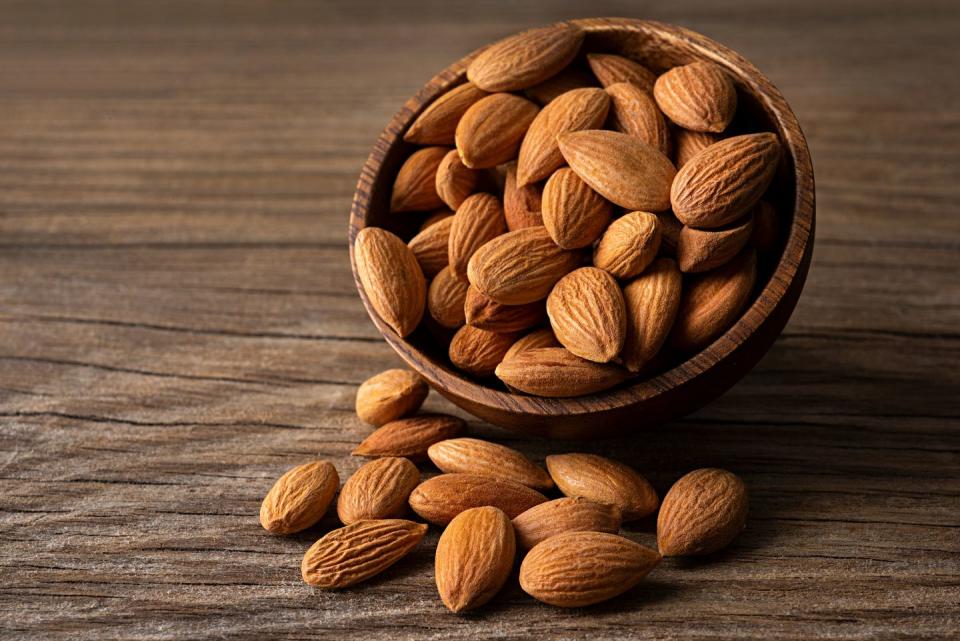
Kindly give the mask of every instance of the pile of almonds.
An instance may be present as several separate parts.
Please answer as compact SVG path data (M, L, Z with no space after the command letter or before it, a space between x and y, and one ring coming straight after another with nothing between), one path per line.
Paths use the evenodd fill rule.
M326 533L308 549L301 563L302 580L313 586L330 589L345 588L375 576L417 548L430 526L406 518L410 510L427 523L442 528L435 555L435 579L441 601L454 613L478 608L492 599L509 580L518 559L520 588L537 600L560 607L581 607L610 599L634 587L667 556L706 555L729 544L744 526L747 512L746 487L738 477L721 469L699 469L680 478L661 501L645 477L625 464L592 454L574 453L546 456L546 471L516 449L463 435L466 425L460 418L439 414L417 414L429 391L417 374L397 369L383 372L360 385L355 405L360 419L378 426L353 452L369 459L340 487L339 474L330 462L318 460L297 466L279 478L262 502L259 521L268 532L288 535L312 527L322 519L338 494L335 513L344 526ZM622 524L651 516L657 511L657 551L618 534ZM441 473L422 482L416 462L429 460ZM551 500L546 494L556 489L564 496Z
M542 396L565 397L599 392L634 376L653 373L709 345L741 317L757 282L757 253L772 253L780 243L776 210L764 197L777 171L782 149L775 133L725 134L737 113L737 92L731 77L716 63L699 61L668 69L660 75L619 54L581 52L585 33L575 25L562 23L514 35L485 49L469 64L466 81L438 97L410 125L403 140L417 146L400 168L392 188L391 215L408 216L423 212L422 230L407 242L383 228L366 227L356 235L354 254L358 277L374 311L403 338L422 324L448 347L451 364L479 380L496 375L510 390Z

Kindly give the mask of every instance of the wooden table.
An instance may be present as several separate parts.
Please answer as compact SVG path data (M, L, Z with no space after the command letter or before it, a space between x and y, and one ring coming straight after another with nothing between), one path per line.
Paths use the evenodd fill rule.
M697 0L648 5L487 2L471 6L425 3L23 1L0 3L0 635L4 639L294 639L655 638L852 639L957 638L960 618L960 91L957 81L960 6L955 3L851 2L742 3L736 10ZM448 614L437 599L431 570L435 531L419 552L368 585L337 593L316 592L298 578L301 554L334 520L296 537L269 537L257 523L258 502L280 472L314 456L330 458L345 478L359 465L350 448L370 431L352 413L356 384L397 361L361 308L349 270L346 243L347 212L359 169L381 128L402 101L439 69L478 45L524 27L583 13L654 18L689 26L727 44L757 63L790 99L811 143L818 184L818 239L808 285L789 327L763 362L723 398L684 420L633 439L583 444L524 440L473 420L473 430L538 456L574 448L616 455L646 472L661 492L690 468L717 464L742 474L753 493L748 528L731 550L703 563L666 562L638 589L601 607L565 612L535 603L513 583L488 608L467 617ZM631 530L634 539L653 542L652 522ZM427 407L450 412L450 405L432 396Z

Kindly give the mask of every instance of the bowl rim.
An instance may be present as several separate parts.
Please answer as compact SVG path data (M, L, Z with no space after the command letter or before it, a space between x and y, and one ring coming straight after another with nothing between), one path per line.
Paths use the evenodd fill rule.
M733 50L695 31L661 22L627 18L588 18L565 21L579 26L587 32L619 32L654 33L662 39L682 42L700 56L721 65L752 92L776 126L778 135L792 161L793 199L793 218L786 244L767 282L737 321L708 346L660 374L598 393L576 397L553 398L516 394L495 389L467 378L442 361L436 359L400 336L382 320L372 307L357 274L354 246L357 233L365 227L372 189L382 170L387 153L395 144L402 143L402 135L418 114L436 98L463 79L469 62L490 44L477 49L441 71L403 105L380 135L362 169L351 208L348 240L352 274L365 309L385 340L405 362L445 396L517 414L545 417L566 417L597 412L599 403L604 410L616 410L643 402L689 383L718 363L726 359L773 314L791 283L803 267L803 260L813 240L815 208L815 188L811 156L797 118L780 92L754 65Z

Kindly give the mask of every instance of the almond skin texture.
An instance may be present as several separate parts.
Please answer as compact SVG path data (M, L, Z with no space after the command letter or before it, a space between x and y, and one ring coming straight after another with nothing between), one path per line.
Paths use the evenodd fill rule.
M522 305L505 305L495 301L484 294L471 285L467 291L465 301L462 307L465 314L466 323L476 328L499 333L507 333L521 331L538 325L546 319L546 314L543 304L539 301Z
M562 347L527 348L503 360L496 370L496 374L507 386L525 393L548 397L572 397L595 393L608 389L624 381L627 377L627 370L611 364L600 364L578 357Z
M474 507L491 506L502 509L511 519L530 508L547 500L542 494L519 483L470 474L455 473L436 476L420 484L411 494L409 504L416 513L429 522L442 526L446 525L458 514Z
M413 253L401 239L390 232L380 228L366 227L357 234L353 249L357 274L369 302L380 318L401 337L407 337L416 327L422 318L426 300L426 282L419 264Z
M305 554L301 566L303 580L308 584L319 588L332 589L345 588L370 578L385 570L417 547L428 529L427 525L399 519L360 521L332 531L317 541Z
M681 298L682 276L675 262L669 258L659 258L642 274L627 285L623 291L626 306L627 324L626 340L621 356L624 366L633 372L638 372L657 355L666 341L674 322Z
M467 283L457 278L449 266L436 276L430 284L428 291L427 304L430 315L440 326L450 329L456 329L464 325L466 321L464 308L468 287Z
M724 226L741 217L761 198L773 179L780 155L780 144L773 133L760 133L732 137L711 145L689 160L676 176L671 189L671 199L674 213L681 222L690 227L711 229Z
M559 96L572 90L596 86L596 80L587 72L573 67L569 67L542 82L525 90L525 95L544 107Z
M504 356L504 360L512 358L518 354L529 349L549 347L562 347L550 328L542 328L526 335L514 342L514 343Z
M520 148L517 167L517 185L522 186L545 179L554 171L565 163L557 142L557 136L564 133L602 127L607 117L611 98L600 88L583 88L570 91L559 96L541 110L528 129Z
M656 78L655 74L639 63L619 55L591 53L586 56L590 67L596 77L605 88L617 83L628 82L648 92L652 91Z
M560 607L579 607L591 605L616 597L637 585L662 559L656 551L614 534L597 532L567 532L547 539L537 545L524 557L519 576L521 587L526 593L545 603Z
M594 250L593 261L595 266L606 271L616 278L621 279L632 278L643 272L656 256L661 242L661 232L658 216L647 212L631 212L615 220L607 229Z
M448 216L429 226L412 238L408 244L408 246L416 258L425 277L432 278L445 268L449 262L448 252L450 231L453 223L453 216Z
M623 82L610 85L605 89L612 101L610 113L610 122L615 130L631 135L656 148L668 159L671 152L671 134L666 120L648 91L628 82Z
M465 473L517 482L528 487L539 490L546 490L552 488L554 484L549 475L517 450L492 442L471 438L459 438L442 441L431 446L428 451L429 459L442 471L448 473Z
M481 292L498 302L510 305L520 305L544 299L558 280L578 266L581 254L559 248L553 241L543 226L512 231L495 238L476 251L468 265L468 280Z
M547 300L547 313L556 338L572 353L593 362L604 363L611 361L622 349L626 333L626 311L622 293L615 279L605 271L594 267L583 267L570 273L556 284Z
M516 163L510 163L507 168L505 180L503 204L508 231L543 225L541 213L542 191L543 187L539 184L531 184L521 188L517 188L516 173Z
M386 457L373 460L360 467L345 483L338 498L337 513L342 523L349 524L363 520L395 518L403 517L407 511L407 503L410 493L420 482L420 475L415 465L406 458Z
M419 211L437 209L445 204L436 191L436 176L439 165L450 149L436 146L417 150L402 165L394 182L390 206L392 212L402 212Z
M277 480L262 502L260 512L260 523L268 531L274 534L292 534L303 530L317 523L327 511L339 486L339 477L333 465L326 461L315 461L294 467Z
M621 526L621 513L619 508L613 505L597 503L580 497L566 497L540 504L531 508L513 519L518 544L526 550L551 537L568 531L586 531L616 533Z
M627 209L650 211L664 211L670 207L670 190L676 171L670 160L656 148L632 136L617 132L601 130L588 130L563 134L557 139L563 157L576 174L604 198Z
M664 556L685 556L709 554L729 545L744 527L748 510L748 499L745 485L739 477L725 470L705 468L693 471L684 476L673 485L665 497L658 517L657 530L658 547Z
M463 512L454 518L442 533L438 542L435 560L435 578L441 601L454 613L475 609L490 601L501 589L512 571L516 552L515 536L511 522L504 512L494 507L477 507Z
M451 361L457 368L477 377L484 377L493 375L497 366L502 360L507 351L520 335L516 333L497 333L477 328L469 325L465 325L459 329L451 341L448 352Z
M364 381L358 388L355 405L358 417L364 422L378 426L403 417L418 410L428 395L429 389L425 381L417 373L404 369L391 369L380 373Z
M467 76L470 81L486 91L513 91L525 89L541 83L564 69L576 56L584 37L584 32L574 25L560 23L551 26L529 30L506 38L495 43L480 53L468 66Z
M677 258L681 271L688 273L706 272L725 264L740 252L750 239L753 229L752 217L748 216L726 227L714 230L701 230L684 226L679 234L677 250Z
M534 103L524 98L506 93L495 93L482 99L470 107L459 122L456 132L456 147L464 165L473 169L491 168L516 158L521 143L527 130L539 111L539 107Z
M711 62L699 61L671 69L658 78L654 87L653 94L662 112L673 122L686 129L704 132L723 132L736 114L737 102L736 90L731 79L723 69Z
M659 504L658 496L648 481L634 469L622 463L592 454L573 453L569 454L547 456L546 463L550 474L559 489L567 496L579 496L597 502L615 505L620 508L624 522L640 519L654 512Z
M752 211L753 229L750 241L751 245L761 254L770 254L777 248L779 241L780 226L776 210L768 201L760 200Z
M456 210L469 195L473 193L479 179L479 171L464 166L456 150L451 150L439 164L436 175L436 189L438 195L449 208Z
M680 128L675 128L673 138L674 158L676 166L678 170L684 166L691 158L707 147L719 141L720 137L716 134L705 132L696 132Z
M404 136L404 141L422 145L439 145L454 146L456 126L467 109L482 98L487 96L488 92L479 89L472 83L468 82L451 89L440 96L423 111L410 127Z
M554 242L563 249L578 249L592 244L603 232L609 224L613 209L612 204L592 189L569 168L562 168L554 172L544 187L542 202L542 211L543 223Z
M479 193L468 197L458 209L453 219L448 244L448 254L449 264L454 274L462 280L467 281L467 268L469 260L478 249L486 243L507 231L502 205L497 197L487 193Z
M465 432L466 424L462 419L444 414L423 414L393 421L384 425L364 439L353 451L352 455L370 458L391 457L405 457L415 461L426 460L429 446L439 441L459 436Z
M705 273L685 283L679 310L669 340L671 346L682 352L693 353L706 347L733 325L746 307L756 280L756 256L754 250L748 250L717 270Z

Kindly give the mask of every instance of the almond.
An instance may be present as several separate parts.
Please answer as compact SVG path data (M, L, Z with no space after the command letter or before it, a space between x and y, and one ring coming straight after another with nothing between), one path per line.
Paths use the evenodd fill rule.
M754 250L748 250L718 269L698 276L685 283L679 310L669 340L674 349L690 353L698 351L707 346L727 330L736 321L748 304L756 278L756 256Z
M512 231L493 239L477 250L468 265L468 280L481 292L500 303L514 305L529 303L546 298L555 283L577 266L581 258L580 254L561 249L553 242L545 228L541 226Z
M685 65L674 67L659 77L654 85L653 94L662 112L672 121L681 127L691 130L716 133L724 131L733 118L737 107L737 97L736 90L730 77L722 68L711 62L699 61Z
M343 524L349 524L363 520L394 518L402 517L406 514L408 496L419 483L420 475L415 465L406 458L386 457L373 460L361 466L345 483L338 498L337 513Z
M665 212L656 213L661 231L661 239L659 252L660 256L675 257L677 245L679 241L679 237L683 224L674 216L672 212L669 211Z
M573 24L558 23L547 27L528 30L499 41L482 51L468 66L467 78L479 87L488 91L513 91L525 89L541 83L559 72L571 62L578 52L584 37L584 32Z
M453 223L453 216L448 216L425 228L410 240L408 246L416 258L425 277L432 278L446 267L449 262L448 253L450 230Z
M603 232L609 224L613 209L612 204L592 189L569 168L562 168L554 172L545 185L543 193L542 206L543 223L554 242L563 249L578 249L592 244Z
M511 388L527 393L547 397L571 397L600 392L618 384L627 378L627 371L612 364L600 364L578 357L562 347L545 347L524 349L504 359L496 369L496 375Z
M444 202L439 196L436 189L436 173L441 162L448 152L450 148L433 146L415 151L401 166L393 185L390 207L392 212L401 212L431 210L443 206Z
M457 438L438 442L429 448L428 455L431 461L442 471L448 473L466 473L517 482L534 489L545 490L553 487L553 482L547 473L518 451L502 445L474 438Z
M450 360L457 368L477 377L484 377L493 375L497 366L502 360L504 355L519 336L515 333L497 333L466 325L458 330L451 341L448 352Z
M571 90L596 86L595 80L589 73L573 67L569 67L540 83L525 90L525 95L539 104L545 106L559 96Z
M435 561L435 579L442 602L454 613L478 608L491 600L505 584L513 568L516 549L515 535L510 520L504 512L494 507L479 507L463 511L453 519L441 535L437 547Z
M661 239L660 225L657 215L645 212L631 212L614 221L607 229L594 250L593 261L595 266L606 271L618 279L628 279L640 274L656 257Z
M438 195L449 208L456 210L469 195L473 193L479 179L479 172L464 165L455 149L449 152L439 164L436 175L436 190Z
M367 423L379 426L417 411L428 395L429 388L425 382L417 373L404 369L389 369L366 380L358 388L356 398L356 413L361 420Z
M261 525L268 531L274 534L292 534L303 530L317 523L325 514L339 486L339 478L333 465L326 461L314 461L293 468L281 476L275 483L262 502L259 516Z
M520 585L525 592L542 602L559 607L579 607L591 605L613 598L633 588L660 562L661 556L655 551L615 534L596 532L567 532L547 539L537 545L525 556L520 569Z
M632 83L622 82L610 85L605 89L611 99L610 120L614 129L632 136L656 148L668 159L671 151L671 134L664 116L649 93Z
M454 212L449 209L444 207L428 214L421 224L419 230L421 232L431 226L453 216Z
M708 271L723 265L740 252L750 239L753 228L752 216L748 215L726 227L713 230L702 230L684 226L680 232L677 250L677 258L681 271L688 273L695 273Z
M416 327L422 318L426 295L426 282L416 257L402 240L387 230L367 226L357 234L353 247L357 275L370 304L382 320L401 337L407 337Z
M353 451L353 455L371 458L390 457L405 457L414 460L426 460L428 447L436 442L461 435L466 430L466 424L462 419L444 414L424 414L416 416L392 421L384 425L364 439Z
M676 176L671 189L671 200L676 217L686 225L699 228L715 228L723 226L739 218L757 202L767 189L774 177L780 154L780 144L773 133L760 133L732 137L711 145L689 160Z
M779 243L779 222L775 208L768 201L760 200L752 211L753 229L750 241L751 245L761 254L771 253L776 249Z
M657 509L659 502L656 492L647 480L634 469L622 463L592 454L573 453L569 454L547 456L546 463L550 474L559 489L567 496L579 496L597 502L615 505L621 509L624 522L640 519L652 513Z
M626 307L627 324L626 339L621 356L624 365L632 372L638 372L658 354L670 333L680 303L682 276L676 264L671 258L659 258L642 274L626 286L623 291Z
M541 301L520 305L505 305L495 301L484 294L471 285L467 291L463 308L467 325L492 332L505 333L521 331L537 325L544 321L546 317L544 306Z
M626 315L624 299L618 284L609 273L594 267L582 267L565 276L554 287L547 300L547 312L551 326L558 340L572 353L585 359L599 363L609 362L620 352L624 344L626 328Z
M497 197L487 193L478 193L468 197L458 209L453 219L448 244L448 252L449 264L454 274L462 280L467 281L467 266L470 259L477 250L486 243L506 231L506 225L501 204Z
M456 128L461 118L468 108L488 94L471 83L467 82L452 89L441 95L420 114L403 137L406 142L424 145L441 145L450 146L454 145Z
M521 187L544 179L565 163L557 142L557 136L564 133L602 127L607 115L610 104L610 97L600 88L582 88L572 90L557 97L539 112L527 131L520 148L517 169L517 184Z
M662 211L670 208L670 187L676 172L670 160L654 147L638 139L623 133L600 130L586 130L559 135L558 141L562 155L573 171L597 192L608 200L627 209L651 211Z
M450 329L456 329L464 325L466 321L464 308L469 284L457 278L452 269L448 266L436 276L430 284L427 297L427 304L430 315L440 326Z
M720 137L716 134L705 132L697 132L688 130L681 128L674 128L673 144L675 164L678 170L688 162L693 157L704 149L720 140Z
M613 505L597 503L580 497L565 497L534 506L513 519L518 544L523 548L528 549L553 536L570 531L586 531L616 533L621 526L621 513L619 508Z
M658 547L664 556L684 556L709 554L729 545L744 527L748 510L748 500L746 488L742 480L730 472L720 469L699 469L685 475L672 486L665 497L658 517L657 530Z
M543 225L541 214L542 184L531 184L521 188L516 187L516 163L512 163L507 166L505 181L503 201L506 221L508 230L513 231L524 228Z
M516 158L519 147L527 130L539 111L539 107L534 103L524 98L509 93L495 93L482 99L470 107L461 119L456 130L456 146L462 161L468 167L476 169L493 167Z
M543 328L532 332L515 341L505 355L503 360L507 360L526 350L547 347L561 347L551 328Z
M605 88L617 83L629 82L646 91L652 91L656 78L655 74L639 63L619 55L592 53L586 56L589 65L594 74Z
M503 510L511 519L533 506L546 501L545 497L537 491L516 482L470 474L453 473L436 476L422 483L411 493L409 504L416 513L429 522L442 526L447 525L457 514L472 508L486 506L496 507Z
M329 589L345 588L368 579L384 571L417 547L428 529L427 525L398 519L360 521L332 531L317 541L305 554L301 566L303 580L309 585Z

